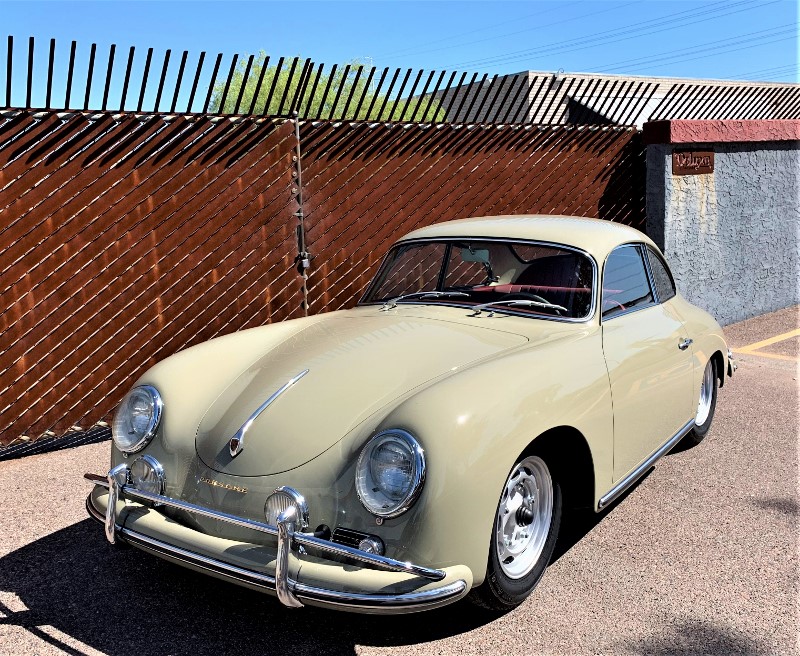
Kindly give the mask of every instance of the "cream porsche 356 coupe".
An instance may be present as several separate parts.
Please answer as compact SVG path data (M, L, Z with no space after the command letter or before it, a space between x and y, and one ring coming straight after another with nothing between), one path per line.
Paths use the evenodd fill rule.
M394 244L357 307L235 333L186 349L147 370L123 400L113 421L112 467L106 476L85 475L95 486L86 502L90 515L103 523L109 543L122 541L185 567L275 594L286 607L314 605L365 612L396 613L434 608L468 595L490 609L508 609L524 601L542 577L555 546L564 507L587 506L599 512L619 497L679 441L700 442L711 426L718 387L736 368L718 323L678 294L668 267L654 242L632 228L600 220L545 216L507 216L450 221L412 232Z

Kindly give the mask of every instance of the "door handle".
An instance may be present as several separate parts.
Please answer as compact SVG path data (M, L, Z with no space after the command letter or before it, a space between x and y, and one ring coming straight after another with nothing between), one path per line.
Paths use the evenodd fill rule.
M678 348L681 350L685 350L693 343L693 339L687 338L682 340L678 343Z

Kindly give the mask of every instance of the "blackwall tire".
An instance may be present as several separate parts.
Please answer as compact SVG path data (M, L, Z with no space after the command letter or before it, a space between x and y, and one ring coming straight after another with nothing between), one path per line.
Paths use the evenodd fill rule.
M546 461L539 455L528 455L520 460L512 469L502 490L492 532L486 580L470 593L471 600L479 606L495 611L507 611L519 605L529 596L541 579L550 561L557 541L562 515L562 494L560 485Z
M700 396L694 425L683 441L685 445L690 447L698 445L704 439L710 428L714 417L718 387L718 375L716 363L712 357L706 365L701 383Z

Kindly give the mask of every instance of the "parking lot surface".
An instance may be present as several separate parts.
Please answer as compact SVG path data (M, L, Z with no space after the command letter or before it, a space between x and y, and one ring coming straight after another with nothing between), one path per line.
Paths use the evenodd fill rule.
M116 549L106 543L100 526L85 515L84 500L89 490L81 474L108 470L108 442L0 463L0 654L186 654L199 655L315 654L798 654L798 642L798 395L798 311L795 307L727 327L726 331L741 366L720 392L713 428L701 446L668 454L643 481L606 513L571 516L562 533L555 559L533 596L514 612L491 616L465 602L420 615L369 617L314 609L288 610L269 597L175 567L131 548Z

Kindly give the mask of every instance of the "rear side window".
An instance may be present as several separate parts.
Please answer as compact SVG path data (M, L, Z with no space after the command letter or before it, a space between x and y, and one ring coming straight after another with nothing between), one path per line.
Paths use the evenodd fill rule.
M602 300L602 318L609 318L623 313L635 308L648 305L653 303L653 297L640 248L635 245L627 245L616 248L609 256L606 262L603 279Z
M659 303L665 302L677 295L673 279L666 264L660 256L648 245L647 250L650 267Z

